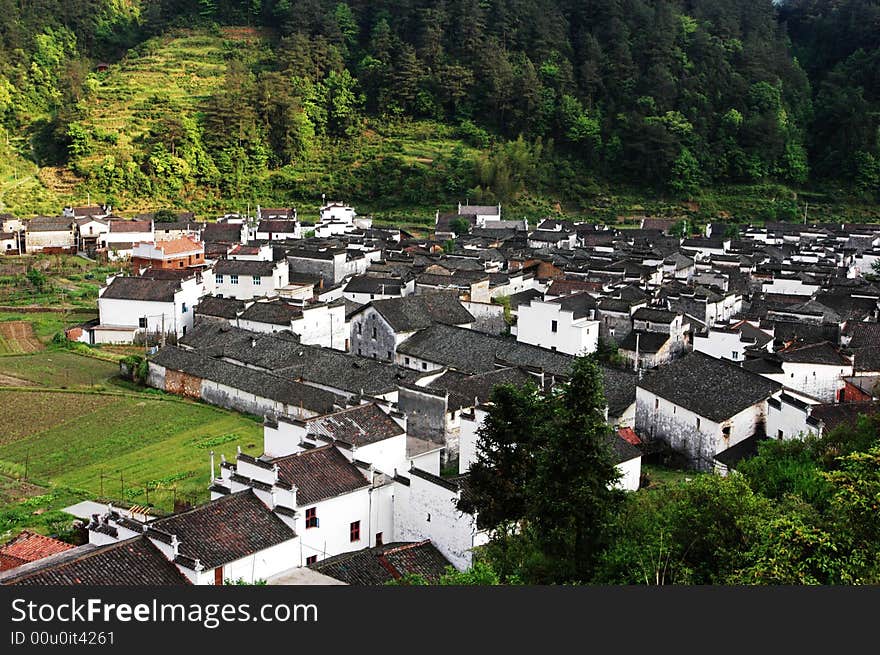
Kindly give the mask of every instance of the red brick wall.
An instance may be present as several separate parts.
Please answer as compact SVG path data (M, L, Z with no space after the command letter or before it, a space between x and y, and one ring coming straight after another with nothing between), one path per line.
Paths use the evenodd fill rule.
M166 391L194 399L199 399L201 395L201 379L197 377L177 371L166 370L165 377L165 385Z

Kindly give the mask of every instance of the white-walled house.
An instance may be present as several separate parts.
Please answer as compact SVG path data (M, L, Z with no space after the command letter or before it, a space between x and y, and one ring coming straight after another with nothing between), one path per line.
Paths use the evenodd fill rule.
M233 298L241 300L247 300L259 297L277 296L281 288L288 285L289 277L289 269L286 261L282 260L278 262L222 259L216 262L213 267L214 283L214 295L225 298Z
M781 389L781 385L724 360L715 358L700 352L694 352L665 366L646 372L637 385L635 431L644 440L662 442L686 456L695 468L705 470L713 469L715 456L744 440L766 432L768 399Z
M215 479L211 488L212 498L250 488L271 507L299 537L298 551L288 567L307 566L330 556L375 545L376 534L393 530L390 496L391 484L381 475L374 475L369 467L353 463L334 444L302 449L286 456L253 458L240 452L235 463L221 463L221 476ZM388 502L382 502L387 494ZM383 512L382 505L389 508Z
M838 402L842 401L846 383L845 378L853 375L853 363L851 358L841 353L839 349L828 341L817 343L792 343L775 353L745 362L744 367L780 384L787 388L826 403Z
M764 350L769 352L773 344L773 329L764 330L746 321L741 321L728 327L717 326L708 329L705 335L695 334L693 338L693 349L710 355L714 357L727 359L737 362L745 361L745 349L757 349Z
M299 555L299 539L294 530L248 487L236 493L218 495L209 502L189 510L145 522L111 511L101 515L95 515L89 525L90 544L103 544L121 541L143 534L194 585L220 585L242 581L252 584L294 567Z
M109 225L106 232L100 235L98 247L107 251L108 258L112 260L120 259L132 256L135 244L155 241L154 224L152 220L128 220L116 217L109 217L105 219Z
M473 315L465 309L456 294L442 293L434 293L409 296L402 298L369 301L350 315L350 353L386 361L394 361L398 346L418 331L439 323L469 328L474 320Z
M289 330L298 336L302 344L317 345L347 352L350 326L346 320L344 303L337 301L329 303L294 301L289 301L279 298L251 302L231 320L239 328L262 333L271 333Z
M599 335L599 321L595 319L596 300L587 293L566 296L549 301L533 300L527 305L521 305L518 310L516 335L518 341L573 355L589 354L597 350Z
M395 480L395 503L394 507L395 527L395 538L404 541L418 541L430 539L440 552L459 570L467 569L473 564L473 549L490 541L488 532L477 527L476 517L457 508L457 503L467 491L467 475L454 478L445 478L414 468L404 476L398 476Z
M197 276L181 279L159 279L125 276L111 277L108 284L99 291L98 303L99 323L86 329L80 339L88 343L131 343L138 333L169 334L182 338L193 325L193 310L204 293L204 287Z

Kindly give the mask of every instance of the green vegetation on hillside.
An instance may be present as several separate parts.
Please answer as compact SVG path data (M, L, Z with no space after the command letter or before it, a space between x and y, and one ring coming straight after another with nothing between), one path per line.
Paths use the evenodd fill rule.
M271 204L316 206L321 193L342 197L383 219L427 223L436 207L466 196L476 202L502 202L523 217L556 211L600 217L655 203L681 213L681 200L696 201L702 213L762 220L794 220L808 205L821 217L870 218L880 183L878 45L870 30L880 12L878 0L849 0L832 4L801 0L780 2L597 0L575 3L559 0L420 3L353 0L210 0L73 0L59 10L43 1L5 7L0 34L0 118L10 137L0 169L0 206L26 215L91 198L131 212L172 204L205 213Z

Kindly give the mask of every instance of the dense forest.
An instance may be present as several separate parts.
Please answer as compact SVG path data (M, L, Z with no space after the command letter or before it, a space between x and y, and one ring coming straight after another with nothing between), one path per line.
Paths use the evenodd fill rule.
M319 180L324 190L371 202L389 193L401 202L428 203L457 196L508 201L524 190L569 200L594 196L603 184L632 184L682 200L714 184L780 183L796 188L832 185L866 201L876 200L880 186L880 0L752 0L397 0L66 0L0 1L0 119L10 135L27 138L17 148L40 165L68 167L94 191L112 196L179 198L207 189L220 199L260 193L292 201L306 192L296 174L335 151L339 170ZM268 44L259 57L228 47L216 86L189 112L157 93L146 110L150 124L129 153L96 162L96 153L113 153L119 135L88 122L102 78L96 64L142 56L151 40L184 28L217 34L223 25L260 29ZM460 145L425 164L389 153L353 161L337 154L355 152L368 129L407 121L440 124Z

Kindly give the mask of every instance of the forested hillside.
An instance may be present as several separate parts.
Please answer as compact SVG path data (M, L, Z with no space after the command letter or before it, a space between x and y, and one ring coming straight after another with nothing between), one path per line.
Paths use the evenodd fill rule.
M734 185L768 190L775 200L789 189L829 189L860 202L876 201L880 175L880 1L758 0L395 0L74 0L67 2L0 0L0 112L8 134L6 162L22 157L20 169L40 165L40 180L59 198L89 193L129 206L170 202L208 209L246 201L303 202L325 191L376 207L426 207L467 195L480 201L556 202L585 209L607 190L623 186L672 201L700 197L706 190ZM12 209L37 211L48 200L42 191L5 199ZM790 206L767 218L794 217L798 208ZM3 195L21 174L13 171L0 189Z

